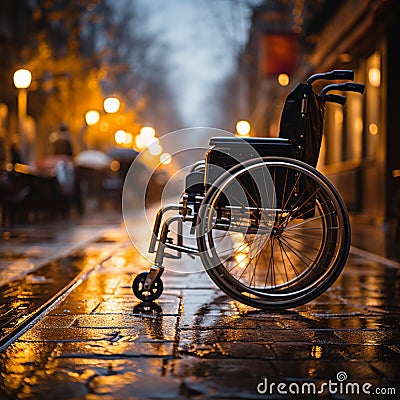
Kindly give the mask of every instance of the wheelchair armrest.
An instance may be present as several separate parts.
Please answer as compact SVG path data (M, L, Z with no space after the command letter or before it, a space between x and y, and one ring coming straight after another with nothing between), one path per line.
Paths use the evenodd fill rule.
M186 177L185 188L185 192L189 194L204 194L205 185L204 184L204 171L196 171L189 173Z

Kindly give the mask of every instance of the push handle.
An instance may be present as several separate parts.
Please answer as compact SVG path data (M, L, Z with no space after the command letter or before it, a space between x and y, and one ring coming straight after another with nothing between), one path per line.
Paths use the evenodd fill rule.
M344 91L348 91L357 92L363 94L364 92L365 85L364 84L349 82L345 82L347 83L338 84L334 84L328 85L323 88L320 93L323 95L327 94L327 92L333 90Z
M345 105L346 101L347 100L345 96L334 94L326 94L322 96L324 101L327 102L332 102L337 103L343 106Z
M331 71L326 73L325 75L325 79L330 80L351 80L351 82L354 78L354 71L352 70L333 70Z
M354 71L352 70L334 70L325 73L321 73L313 75L307 79L306 84L312 84L314 81L319 80L353 80L354 78Z
M340 90L355 92L363 94L364 93L365 85L360 83L348 82L338 85L344 88Z

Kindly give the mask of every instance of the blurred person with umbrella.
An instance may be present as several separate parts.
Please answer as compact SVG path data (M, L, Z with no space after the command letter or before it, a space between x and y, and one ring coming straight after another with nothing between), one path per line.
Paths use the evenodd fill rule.
M108 168L112 160L108 155L101 151L97 150L84 150L78 154L75 158L75 164L80 167L90 169L99 170L103 170Z

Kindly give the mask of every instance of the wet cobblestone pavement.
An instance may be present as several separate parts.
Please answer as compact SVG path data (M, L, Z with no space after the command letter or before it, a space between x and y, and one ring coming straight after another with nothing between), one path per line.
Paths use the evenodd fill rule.
M125 235L121 227L100 247L118 244L110 257L99 264L80 285L69 292L36 323L0 354L0 398L39 399L197 399L216 398L220 399L299 398L296 390L308 389L312 383L319 390L325 389L324 398L367 398L372 395L361 391L362 384L372 393L392 393L390 397L396 398L392 390L400 391L400 271L356 255L351 256L343 274L330 290L308 305L282 312L262 312L244 306L223 295L205 273L181 274L167 271L164 275L164 293L156 303L144 304L138 302L131 291L132 275L147 269L148 265L137 253ZM327 392L329 380L337 392ZM353 394L356 382L361 394ZM345 383L352 384L345 392Z

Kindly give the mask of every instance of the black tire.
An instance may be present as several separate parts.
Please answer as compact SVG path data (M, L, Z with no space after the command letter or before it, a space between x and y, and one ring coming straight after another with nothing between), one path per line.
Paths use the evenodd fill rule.
M283 157L266 157L234 167L222 175L207 192L199 210L196 235L201 260L209 276L226 294L245 304L256 308L273 310L291 308L307 303L321 294L333 284L340 274L348 257L350 245L350 224L346 208L342 199L329 180L314 168L303 162Z
M148 272L144 272L137 275L134 280L132 284L132 288L133 292L138 299L145 302L150 302L160 297L163 291L163 284L161 279L157 278L153 283L149 290L144 289L144 284L148 274Z

